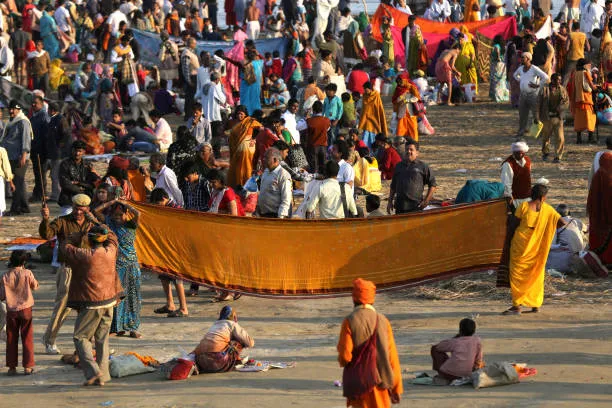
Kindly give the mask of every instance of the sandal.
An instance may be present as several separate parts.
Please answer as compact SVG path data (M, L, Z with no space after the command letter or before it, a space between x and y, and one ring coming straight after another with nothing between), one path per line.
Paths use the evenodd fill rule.
M521 315L521 311L520 308L511 307L503 312L502 311L502 315Z
M188 317L188 314L186 314L179 310L176 310L169 313L168 313L167 317L172 318L179 318Z
M142 338L142 336L139 332L135 331L130 331L129 337L132 338L138 339Z
M154 312L156 314L166 314L174 312L176 310L170 310L166 304L165 306L155 309Z
M32 375L34 372L33 368L24 368L24 375Z

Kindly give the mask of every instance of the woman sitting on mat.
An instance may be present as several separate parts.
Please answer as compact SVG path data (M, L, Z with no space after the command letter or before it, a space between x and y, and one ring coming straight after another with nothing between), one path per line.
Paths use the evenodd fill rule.
M237 322L237 316L234 310L229 305L222 308L218 319L210 328L194 351L198 367L201 372L210 373L227 372L232 370L243 358L239 355L244 348L250 348L254 346L254 341L245 330Z

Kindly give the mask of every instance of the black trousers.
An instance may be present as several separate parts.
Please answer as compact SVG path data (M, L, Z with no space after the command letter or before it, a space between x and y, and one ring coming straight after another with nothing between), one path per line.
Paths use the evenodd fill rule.
M35 152L31 152L31 159L33 167L34 179L34 186L32 194L32 198L39 200L43 197L43 191L46 192L47 190L47 181L46 176L47 170L47 162L46 158L39 154ZM38 165L40 159L40 169Z
M13 181L16 190L13 193L10 211L16 213L29 212L29 208L26 196L27 187L25 179L27 168L27 161L23 167L19 167L19 160L9 160L10 165L14 176Z
M224 125L222 121L212 121L211 124L212 139L211 142L213 150L214 156L218 159L221 155L221 147L223 143L224 133Z
M311 173L317 172L320 174L324 174L326 154L327 146L307 146L307 157L309 164Z
M184 110L185 116L185 121L186 121L193 116L193 108L195 101L194 97L196 90L197 81L197 77L192 75L190 80L193 86L190 86L186 81L184 86L185 94L185 106Z

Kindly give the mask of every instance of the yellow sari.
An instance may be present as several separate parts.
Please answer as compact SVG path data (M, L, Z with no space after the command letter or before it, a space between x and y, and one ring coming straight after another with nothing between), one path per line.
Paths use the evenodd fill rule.
M230 159L230 164L227 176L227 185L233 187L238 185L243 186L252 174L252 163L255 150L255 145L252 136L254 128L262 127L262 124L250 117L247 117L232 128L229 139Z
M382 189L381 182L381 173L378 168L378 163L376 159L372 157L372 164L364 157L359 160L353 167L355 175L354 181L356 187L359 187L369 192L377 192Z
M470 84L474 84L476 88L475 89L477 95L478 91L478 80L476 66L477 61L474 47L471 39L471 35L468 31L467 38L461 41L461 51L456 60L455 67L461 74L461 85Z
M510 254L510 282L513 306L539 307L543 304L544 292L545 267L551 244L555 234L557 225L560 215L548 203L543 203L539 212L529 210L529 202L524 202L515 210L515 216L520 219L520 224L516 230L511 243Z

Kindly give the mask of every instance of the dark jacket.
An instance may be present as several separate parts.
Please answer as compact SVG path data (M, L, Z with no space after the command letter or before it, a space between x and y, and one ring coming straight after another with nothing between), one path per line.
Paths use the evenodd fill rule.
M69 124L62 114L57 114L54 116L49 118L48 131L46 139L46 148L45 150L47 159L57 160L70 156L71 142L71 130Z
M66 242L70 242L77 245L82 248L89 248L89 244L86 233L93 224L87 218L80 226L76 221L72 213L64 216L61 216L51 221L48 219L43 219L39 225L39 233L41 238L48 240L51 240L56 235L60 246ZM58 262L64 262L64 258L63 253L58 253Z
M48 132L49 126L49 117L45 110L41 109L40 111L34 113L30 119L31 124L33 133L33 139L31 145L31 153L40 155L46 158L46 146L47 142L46 140Z
M58 202L60 206L72 205L72 197L77 194L83 193L92 197L94 188L93 184L98 178L82 161L78 164L71 158L61 161L59 172L59 179L61 190ZM79 182L76 184L72 182Z
M107 227L109 231L108 239L104 244L94 249L79 248L69 243L62 246L61 251L64 255L66 262L72 269L72 275L68 295L68 307L78 309L96 306L112 306L123 294L123 289L115 267L118 248L117 236Z

